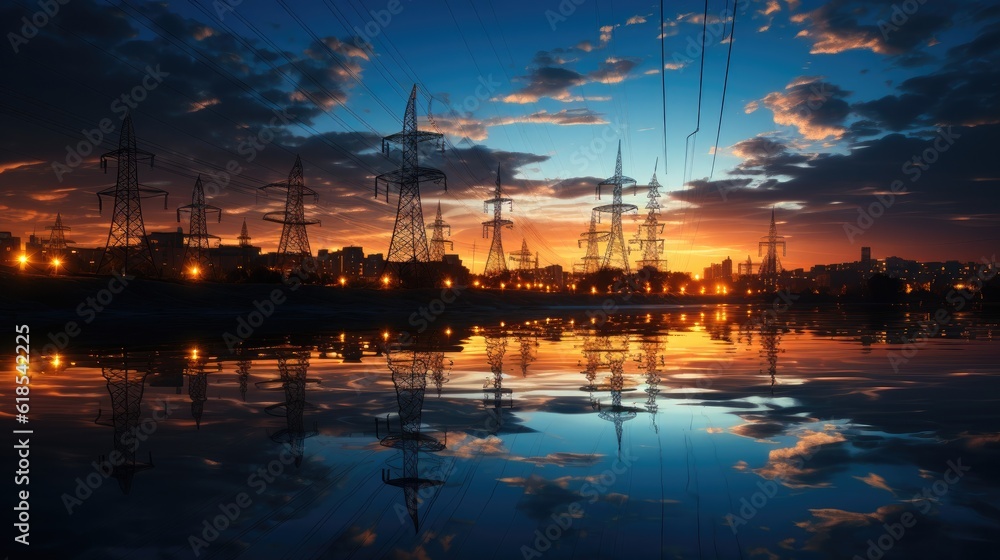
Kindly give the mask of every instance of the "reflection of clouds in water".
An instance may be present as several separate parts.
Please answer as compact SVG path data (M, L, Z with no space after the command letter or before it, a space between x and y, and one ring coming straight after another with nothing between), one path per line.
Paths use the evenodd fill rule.
M765 479L772 479L792 488L816 488L829 486L830 482L824 480L834 471L842 469L847 458L846 453L839 444L847 441L842 434L835 432L806 430L800 436L796 446L771 450L766 465L753 471ZM830 456L832 451L840 451L834 456Z
M875 488L887 491L895 495L895 490L889 486L884 478L879 475L870 472L865 476L855 476L853 477Z
M881 531L882 525L888 521L893 521L907 508L901 505L893 504L880 507L871 513L853 512L832 508L810 509L813 519L794 523L798 527L814 535L804 543L804 550L812 550L829 552L844 547L858 547L861 551L865 547L864 543L867 538L876 537ZM845 549L845 557L849 556Z

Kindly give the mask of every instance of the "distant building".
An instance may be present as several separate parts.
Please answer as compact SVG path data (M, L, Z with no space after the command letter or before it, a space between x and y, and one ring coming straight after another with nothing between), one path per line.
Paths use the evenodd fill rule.
M727 256L727 258L721 262L721 275L725 281L730 282L733 280L733 262L730 257Z
M12 232L0 232L0 260L5 264L14 265L19 264L19 258L21 254L21 238L12 236Z
M365 256L362 267L362 275L367 278L375 278L381 273L385 265L384 257L382 253L376 253Z
M539 281L546 284L552 284L561 289L565 286L565 275L562 266L557 264L553 264L539 269L540 275Z
M153 260L160 275L164 277L180 277L184 267L185 243L183 229L179 226L175 232L151 232L146 235L144 242L148 240L153 256Z

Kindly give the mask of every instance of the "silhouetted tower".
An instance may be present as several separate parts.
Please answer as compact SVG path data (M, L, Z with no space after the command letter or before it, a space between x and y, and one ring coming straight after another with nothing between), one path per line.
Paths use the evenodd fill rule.
M427 374L431 367L430 353L417 351L387 348L386 356L397 397L400 427L400 432L391 432L380 438L381 445L400 450L402 454L402 473L394 478L388 468L382 471L383 482L403 489L406 513L413 522L415 532L419 531L419 509L422 499L423 490L443 485L443 480L422 477L419 469L420 453L443 451L445 444L435 437L421 433L421 416L426 386Z
M442 393L443 385L448 382L449 374L451 365L453 365L453 361L449 359L446 363L444 352L430 352L431 378L436 390L437 396L440 397Z
M637 206L630 204L622 204L622 190L624 185L630 184L635 187L637 181L622 174L621 142L619 142L615 171L615 175L599 183L596 188L597 195L600 199L601 186L613 186L613 204L596 207L594 210L598 215L599 222L601 213L607 213L611 215L611 230L602 265L603 269L620 269L626 274L630 274L630 266L628 256L629 250L625 243L621 218L624 213L637 212Z
M782 256L786 256L786 243L783 236L778 236L775 221L774 209L772 208L771 218L768 235L760 239L759 246L759 256L764 256L764 260L761 264L759 271L759 275L765 286L772 290L777 288L778 276L782 269L778 254L778 248L781 248Z
M623 430L623 422L636 418L636 409L622 405L622 393L626 390L624 386L624 362L627 356L628 348L628 339L625 335L619 343L614 345L609 344L606 350L606 360L609 366L611 373L609 384L610 393L612 398L612 403L609 408L599 404L599 417L614 424L616 435L618 452L620 453Z
M439 200L435 220L429 228L433 231L430 243L429 256L431 262L441 262L445 255L445 246L454 249L453 241L445 239L445 235L451 236L451 230L450 225L443 220L440 201Z
M319 383L317 379L310 379L306 377L309 364L309 352L305 350L280 351L276 357L281 385L285 398L284 402L266 407L265 410L268 414L285 417L285 427L269 435L274 442L288 445L296 467L300 467L304 456L304 447L305 439L319 435L315 426L311 429L305 428L304 411L316 407L312 404L306 401L306 388L308 383Z
M512 395L512 390L503 388L503 360L507 346L507 334L502 329L496 333L484 333L487 360L492 376L485 379L483 387L484 395L483 399L484 407L488 416L488 432L495 435L503 426L504 395L508 395L508 407L513 408Z
M71 230L71 228L63 225L60 212L57 216L53 226L46 226L46 229L52 230L46 247L50 254L54 256L60 255L67 250L67 244L76 242L65 239L65 231Z
M738 263L737 268L737 272L738 276L750 276L754 274L753 263L750 255L748 255L747 260L742 263Z
M375 177L375 198L379 193L378 185L380 181L385 184L386 199L388 203L390 184L399 188L398 208L390 246L385 260L387 269L395 269L400 273L414 264L429 262L429 252L421 207L419 186L423 182L432 181L436 184L444 183L444 190L447 191L446 175L440 170L418 166L419 143L427 141L443 142L443 134L417 130L416 101L417 85L413 85L407 104L401 132L383 138L382 151L387 155L389 143L399 144L402 152L402 158L399 169Z
M517 264L517 270L522 271L537 270L537 261L528 249L526 240L522 240L522 245L520 250L512 253L509 258L513 262Z
M596 410L599 405L598 400L594 397L594 392L599 390L596 380L598 369L602 366L601 351L607 344L607 337L600 337L591 333L585 333L583 336L583 344L582 351L584 358L583 366L584 370L582 371L588 383L580 388L580 389L589 393L589 397L592 408Z
M251 247L251 236L249 235L246 220L244 217L240 235L237 237L238 243L240 247Z
M483 222L483 237L487 238L492 230L492 240L484 272L484 276L495 276L506 272L507 268L502 245L502 237L501 233L503 228L512 229L512 220L502 218L502 208L505 203L512 212L512 199L503 197L501 193L501 168L498 162L496 184L494 198L484 201L484 212L490 212L489 207L492 203L494 216L492 220Z
M304 186L303 169L300 157L297 156L286 182L271 183L258 188L266 196L270 190L283 190L286 194L285 210L281 212L269 212L262 217L266 221L283 224L277 252L277 264L280 268L289 269L301 264L303 258L312 257L306 229L307 225L320 225L320 220L306 220L304 212L304 196L312 196L314 203L319 197L313 189Z
M663 233L664 225L660 223L658 218L660 206L659 201L659 184L656 175L657 163L654 167L654 173L649 185L646 208L648 212L644 222L638 226L636 237L629 242L638 245L643 257L637 262L638 268L651 267L659 271L665 271L667 267L667 260L660 258L664 251L664 239L660 238Z
M768 316L760 322L759 332L761 336L761 349L759 354L763 358L767 365L767 373L770 378L770 389L772 396L776 382L776 375L778 356L780 352L780 342L782 331L775 318ZM764 374L764 370L762 367L759 373Z
M535 354L538 344L536 333L529 331L521 331L517 336L519 347L520 360L519 361L519 366L522 373L522 377L526 377L529 365L537 359Z
M208 375L205 369L206 359L195 352L188 361L187 368L185 372L188 380L188 392L191 403L191 414L196 423L196 429L200 430L200 424L204 410L204 404L207 399Z
M186 237L186 245L184 262L192 277L209 276L212 264L208 254L212 239L220 239L219 237L208 233L207 226L207 215L215 212L218 217L218 221L221 222L221 208L206 204L203 185L199 174L196 180L192 195L192 202L188 205L180 206L177 210L177 221L181 222L181 212L190 212L189 232Z
M119 357L109 357L102 366L102 375L106 380L112 407L112 420L110 424L100 421L100 409L94 423L113 426L114 430L113 448L118 455L117 460L110 461L104 456L99 457L99 462L103 463L107 461L112 467L111 477L116 479L122 492L126 495L130 493L134 476L138 472L153 468L151 453L148 462L137 462L136 455L139 441L136 437L140 422L142 401L145 379L148 372L138 372L134 367L130 369L128 354L124 353Z
M580 235L581 239L578 240L578 247L582 247L586 242L586 252L582 263L576 265L579 272L587 274L594 273L601 269L602 259L600 255L599 243L608 241L610 237L610 232L597 230L597 212L593 210L588 231Z
M157 271L151 248L144 229L140 199L164 196L164 209L167 209L167 191L140 185L138 181L137 172L138 161L148 161L152 168L154 154L137 149L131 114L126 114L122 127L118 149L101 155L100 166L106 172L108 159L114 159L118 162L116 186L98 192L99 212L103 211L103 196L114 196L114 208L105 250L99 262L98 273L102 274L116 271L122 274L137 273L156 275Z

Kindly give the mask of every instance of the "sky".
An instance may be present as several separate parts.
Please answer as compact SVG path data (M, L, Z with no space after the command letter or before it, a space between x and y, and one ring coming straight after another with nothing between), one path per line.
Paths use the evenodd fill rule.
M165 2L72 0L50 16L29 0L12 0L0 8L5 44L0 49L6 79L0 86L0 231L45 235L59 212L78 246L102 246L107 238L110 205L99 213L96 192L115 185L114 161L102 172L99 154L116 148L125 108L130 105L139 148L156 154L153 167L139 167L139 181L169 192L166 210L158 198L142 204L147 232L178 228L176 207L189 203L199 173L223 218L208 230L232 245L245 217L254 243L275 251L282 226L261 220L265 212L283 210L284 200L259 196L257 187L286 178L297 154L302 158L306 185L319 193L305 211L322 224L308 228L312 250L361 244L367 253L388 251L398 198L374 197L374 176L398 168L400 153L381 151L381 137L400 131L409 90L416 84L419 128L446 135L443 150L426 144L420 164L445 171L448 189L429 182L420 189L427 223L440 203L462 263L481 273L490 246L481 228L500 164L504 194L513 199L513 229L502 232L507 253L526 242L541 264L570 267L584 255L576 243L589 224L591 207L611 203L608 189L595 198L596 183L614 174L616 149L621 144L624 173L639 183L623 197L640 210L623 221L629 239L646 213L647 186L656 170L669 269L693 272L726 258L759 262L757 241L766 234L772 207L786 244L785 269L859 260L862 246L871 246L873 257L975 261L992 256L999 239L996 152L1000 136L1000 1L840 0L679 1L660 3L595 1L325 0L318 2L236 0Z

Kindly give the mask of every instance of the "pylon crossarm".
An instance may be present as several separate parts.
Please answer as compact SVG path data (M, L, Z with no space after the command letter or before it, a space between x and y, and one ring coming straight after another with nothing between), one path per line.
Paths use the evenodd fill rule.
M442 138L443 134L426 131L418 131L396 133L386 137L382 141L391 143L404 144L414 140L417 142L422 142L430 140L437 140Z

